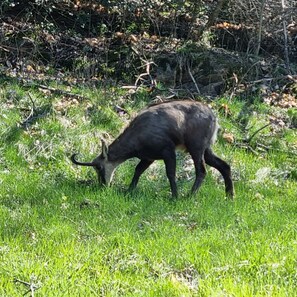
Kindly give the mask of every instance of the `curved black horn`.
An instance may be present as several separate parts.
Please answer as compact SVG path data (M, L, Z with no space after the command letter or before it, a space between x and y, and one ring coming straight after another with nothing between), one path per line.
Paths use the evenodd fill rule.
M75 158L77 154L73 154L71 157L71 160L74 164L84 166L94 166L96 165L92 162L80 162L75 159Z

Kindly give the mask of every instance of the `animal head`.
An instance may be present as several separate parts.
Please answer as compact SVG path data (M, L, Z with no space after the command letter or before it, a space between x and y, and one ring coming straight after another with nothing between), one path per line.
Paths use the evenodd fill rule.
M81 166L89 166L94 168L97 174L98 180L100 184L106 185L110 185L110 183L111 183L116 165L112 162L109 161L108 156L108 147L103 139L102 141L101 139L102 145L102 151L100 155L95 158L92 162L81 162L76 160L76 155L78 154L73 154L71 157L71 161L75 164Z

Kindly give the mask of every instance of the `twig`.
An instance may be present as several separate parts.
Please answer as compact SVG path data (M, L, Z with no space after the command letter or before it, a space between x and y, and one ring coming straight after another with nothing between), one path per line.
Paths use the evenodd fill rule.
M32 123L35 119L41 118L47 115L49 111L48 109L37 108L36 109L35 104L30 94L29 93L29 97L32 103L32 105L29 116L27 116L27 118L20 123L20 126L23 128L27 128L28 125Z
M251 141L256 135L257 134L261 131L267 127L271 125L271 123L269 123L265 125L257 130L249 137L245 140L246 143L250 143Z
M23 284L24 285L27 287L29 287L29 290L26 292L25 293L23 296L28 295L26 294L31 293L31 297L34 297L35 290L39 289L40 287L36 285L32 282L31 283L17 279L14 279L14 282Z
M22 128L28 128L26 127L34 121L34 120L45 117L48 113L50 111L46 110L43 113L34 115L35 114L32 114L25 120L21 123L20 124Z
M194 84L199 95L201 94L200 90L192 73L191 72L190 67L188 64L187 67L188 65L187 69L188 67L188 72Z
M254 149L246 142L236 142L233 144L237 147L242 148L240 149L245 149L251 151L253 154L258 155L260 154Z
M261 148L265 149L266 151L270 151L270 150L284 153L284 154L296 156L297 154L297 152L293 151L284 150L276 148L269 146L267 146L263 144L257 144L257 146L259 146Z
M33 99L31 94L30 93L29 91L28 96L32 104L32 108L35 112L36 108L35 103Z
M297 75L288 75L288 77L287 75L288 79L292 80L294 83L297 83Z
M123 86L120 88L125 89L137 89L138 87L134 85L133 86L131 85L129 86Z
M135 82L135 87L137 87L138 83L140 80L144 80L143 77L150 75L147 73L141 73L137 78Z
M30 110L30 114L27 117L21 124L22 127L26 127L29 121L31 121L31 120L34 116L35 110L36 112L35 103L30 93L28 93L28 96L32 104L32 106Z
M51 92L61 95L63 95L75 98L79 100L82 100L87 99L87 98L81 95L72 93L70 92L59 89L58 89L51 87L43 85L37 85L38 87L42 89L49 90Z
M253 81L247 82L247 84L252 84L259 83L267 81L277 80L282 79L287 79L295 81L297 79L297 75L285 75L283 76L273 77L260 79Z
M0 50L1 49L7 52L10 52L8 49L2 46L0 46Z
M148 76L150 80L150 85L153 87L157 86L155 81L151 75L150 73L150 69L151 65L157 65L152 61L147 61L142 58L139 58L145 63L142 67L141 65L141 68L145 66L146 70L146 72L140 74L137 78L134 85L135 85L136 88L138 88L138 83L140 80L144 80L143 77Z
M244 80L245 76L246 77L253 67L255 67L259 62L260 64L260 61L256 61L258 62L253 63L250 67L244 74L240 79L239 81L236 76L236 83L230 95L230 100L232 99L235 94L236 91L238 86L241 85Z

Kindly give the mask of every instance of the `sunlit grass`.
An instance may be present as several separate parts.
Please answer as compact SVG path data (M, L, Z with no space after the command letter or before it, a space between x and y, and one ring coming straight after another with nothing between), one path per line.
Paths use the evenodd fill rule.
M186 196L192 183L193 170L184 169L185 157L182 153L178 157L178 185L180 197L176 202L171 202L168 182L165 176L163 162L158 162L143 175L135 192L131 194L126 193L136 161L129 161L118 168L112 187L106 188L97 186L95 173L91 169L74 167L68 157L74 152L80 152L81 159L90 160L99 153L99 136L104 132L111 132L114 136L128 120L115 112L98 97L91 98L90 102L62 106L57 110L53 107L49 115L39 119L25 130L18 125L25 116L15 101L15 107L7 106L7 93L10 89L8 84L1 94L0 101L5 107L1 111L0 186L0 296L21 296L31 288L15 280L35 284L35 296L295 296L296 281L297 227L296 178L291 174L294 157L287 155L285 150L264 152L257 155L220 140L214 147L216 153L231 164L235 181L236 199L232 201L225 199L224 186L220 177L208 168L208 175L199 192L194 198ZM233 130L241 137L243 132L232 120L243 106L241 102L227 103L231 105L232 115L221 119L221 125L229 132ZM288 147L295 141L296 131L290 130L285 137ZM140 100L126 104L128 109L135 110L144 102ZM42 98L32 90L40 104L46 104L48 99ZM27 93L16 87L16 98L20 98ZM98 109L99 104L105 113L100 114ZM59 97L49 100L54 103L59 101Z

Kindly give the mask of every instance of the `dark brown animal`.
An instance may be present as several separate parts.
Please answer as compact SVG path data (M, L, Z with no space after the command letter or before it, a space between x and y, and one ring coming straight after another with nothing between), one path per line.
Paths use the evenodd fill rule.
M225 189L228 196L233 197L234 191L230 167L227 163L216 156L211 149L211 145L215 142L217 131L219 127L215 115L208 106L198 102L192 101L171 101L150 106L139 113L119 137L115 139L109 147L102 140L102 153L91 162L86 163L77 161L74 154L70 157L74 164L93 167L97 173L99 181L104 184L109 185L112 180L114 171L118 165L131 158L136 157L141 160L136 167L132 181L129 188L131 190L135 188L142 173L156 160L164 160L167 176L169 180L172 194L172 197L177 197L176 174L176 155L175 150L179 148L186 150L191 156L194 162L196 177L191 192L195 193L199 188L206 175L205 163L217 169L223 176L225 183Z

